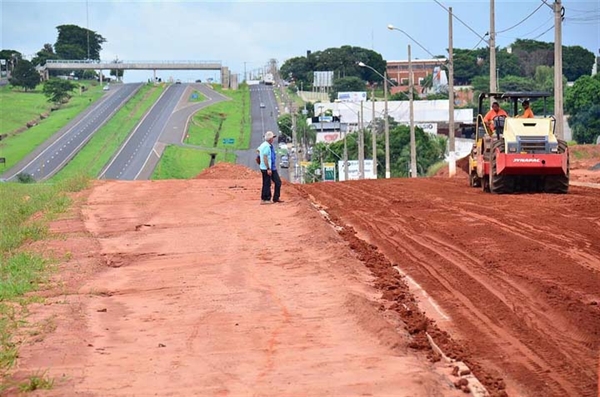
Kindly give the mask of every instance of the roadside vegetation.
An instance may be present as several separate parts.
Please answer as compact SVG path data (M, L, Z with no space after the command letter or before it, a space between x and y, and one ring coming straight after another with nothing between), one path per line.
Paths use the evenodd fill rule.
M84 178L74 178L53 184L0 183L0 257L0 393L11 385L7 378L9 370L14 366L18 357L19 342L15 337L19 327L26 325L27 304L36 299L26 294L43 287L48 281L52 266L56 258L50 258L42 255L31 248L31 243L48 237L48 222L69 208L71 201L67 193L81 190L88 186L89 179ZM35 375L28 380L27 385L22 385L24 390L52 387L51 381L42 376Z
M0 103L2 103L2 112L0 112L0 134L8 134L1 142L0 149L0 157L6 158L5 168L9 169L49 138L102 96L102 91L99 85L89 83L83 83L87 89L81 92L76 92L70 100L55 111L50 111L52 105L42 91L40 85L36 90L27 92L14 90L6 87L0 88ZM37 125L27 128L27 124L35 121ZM42 120L40 115L44 115Z
M214 162L235 162L236 158L235 154L231 152L212 152L205 150L187 147L182 147L174 145L170 145L165 150L152 176L153 180L168 179L191 179L210 166L212 154L216 154Z
M149 84L144 86L105 124L99 129L77 155L55 176L52 180L64 180L82 174L92 178L96 177L127 138L146 112L150 109L164 91L166 85L157 85Z
M248 86L242 84L238 90L223 90L217 85L213 85L214 89L224 95L228 96L232 100L219 103L199 111L191 118L184 143L191 146L185 147L171 145L166 148L154 172L152 179L185 179L193 177L211 165L211 154L214 154L214 162L236 162L235 150L249 149L251 129L250 106L250 96Z

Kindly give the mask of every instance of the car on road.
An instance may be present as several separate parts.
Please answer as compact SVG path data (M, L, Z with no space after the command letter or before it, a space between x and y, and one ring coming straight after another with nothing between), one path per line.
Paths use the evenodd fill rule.
M181 84L181 80L179 79L177 79L175 83L176 84Z
M266 107L264 103L260 103L260 108L265 108Z
M104 86L103 89L105 91L106 91L110 90L110 86L108 84Z
M289 168L289 157L286 155L285 155L281 157L280 163L280 167L283 168Z

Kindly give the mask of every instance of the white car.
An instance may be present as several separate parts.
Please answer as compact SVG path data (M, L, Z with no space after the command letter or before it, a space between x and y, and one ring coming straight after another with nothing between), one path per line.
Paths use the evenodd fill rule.
M107 91L110 90L110 86L108 84L103 87L103 91Z
M264 103L260 103L260 108L265 108L266 107Z

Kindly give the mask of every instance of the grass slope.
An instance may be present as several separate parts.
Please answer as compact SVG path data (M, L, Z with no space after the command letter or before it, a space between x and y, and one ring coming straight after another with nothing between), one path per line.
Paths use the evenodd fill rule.
M81 94L75 94L68 103L64 105L58 110L52 112L48 118L43 120L37 125L23 132L9 136L0 142L0 157L6 157L6 165L5 169L9 169L21 160L28 154L62 128L71 120L102 96L102 91L99 86L91 87ZM31 112L27 107L27 102L37 111L40 105L39 98L35 99L30 93L12 93L5 94L9 97L1 96L0 129L5 130L5 120L8 126L15 125L24 120L31 116Z

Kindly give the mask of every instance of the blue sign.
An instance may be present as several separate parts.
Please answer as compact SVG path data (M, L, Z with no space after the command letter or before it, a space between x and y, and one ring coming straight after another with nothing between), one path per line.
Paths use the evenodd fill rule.
M235 143L235 139L233 138L224 138L222 141L223 144L233 144Z

